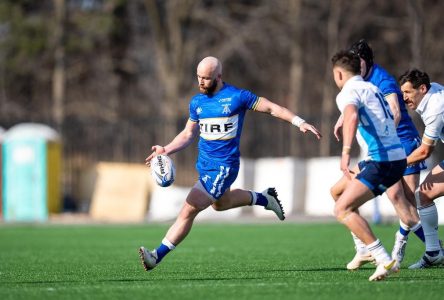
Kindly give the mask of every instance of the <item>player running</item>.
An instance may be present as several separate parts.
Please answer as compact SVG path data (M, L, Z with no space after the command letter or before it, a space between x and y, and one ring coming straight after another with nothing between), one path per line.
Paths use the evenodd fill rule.
M410 109L415 110L421 117L424 123L425 127L421 145L407 157L407 161L408 165L415 164L429 157L433 151L439 139L444 143L444 86L436 83L430 83L427 73L414 69L402 74L399 80L405 103ZM432 169L416 191L415 196L419 207L418 210L423 225L425 237L426 250L422 258L416 263L408 267L411 269L420 269L435 266L442 266L444 263L444 256L438 235L438 213L435 205L434 200L444 195L444 159Z
M349 51L359 56L361 61L361 75L364 79L378 87L381 91L390 108L388 112L392 115L396 126L396 132L407 155L413 152L420 144L420 137L408 113L402 98L402 94L395 79L385 70L380 66L374 62L374 58L373 51L366 41L362 39L352 45ZM409 233L414 232L423 243L425 241L423 231L417 211L414 193L419 184L420 171L426 168L424 162L418 162L418 163L407 166L402 179L387 189L386 193L393 205L399 218L400 227L395 236L395 241L391 256L397 260L396 264L399 267L404 258ZM374 259L368 251L364 243L352 234L353 240L355 244L356 253L354 257L347 265L347 269L354 270L369 262L373 262ZM337 199L349 181L344 175L331 189L333 198ZM340 128L342 120L340 118L334 129L335 135L339 141ZM359 172L357 166L354 171Z
M144 267L147 271L156 267L166 255L183 241L190 231L196 216L202 211L210 206L219 211L249 205L258 205L274 212L280 220L285 220L284 211L274 188L269 188L261 193L238 189L229 189L239 173L239 145L245 113L249 110L266 113L278 118L289 122L298 127L303 132L312 132L319 140L322 136L317 129L287 109L278 105L263 97L259 97L247 90L237 88L222 81L222 65L216 57L206 57L197 66L197 77L200 93L192 97L189 107L190 115L185 127L167 146L152 146L152 152L146 159L147 165L156 154L172 154L183 149L189 145L197 135L200 135L198 147L199 151L196 166L199 175L199 179L190 192L174 224L170 227L158 248L150 251L143 247L139 249L140 258Z
M367 249L375 260L377 267L373 275L369 277L370 281L382 280L392 272L400 270L396 265L396 259L392 259L383 246L379 239L375 236L366 220L357 212L358 208L370 199L385 192L385 190L401 179L406 167L406 155L399 139L396 134L395 124L388 105L379 89L371 83L364 81L360 74L360 57L347 51L341 51L332 57L334 81L341 91L336 98L337 105L343 116L343 147L340 167L344 174L350 181L338 198L335 204L335 215L338 220L348 227L351 232L365 244ZM368 149L368 157L358 164L360 172L355 178L351 177L349 168L350 160L350 153L355 135L360 143Z

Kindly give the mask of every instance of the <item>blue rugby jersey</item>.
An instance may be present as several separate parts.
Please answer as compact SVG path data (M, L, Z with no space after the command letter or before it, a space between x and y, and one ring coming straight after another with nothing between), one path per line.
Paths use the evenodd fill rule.
M200 127L200 137L198 145L199 153L199 157L223 165L239 164L240 151L239 148L240 140L244 118L247 110L254 110L259 102L259 97L247 90L240 89L234 86L224 83L223 87L214 95L209 95L200 93L191 98L189 109L190 115L189 119L194 122L198 122Z
M380 65L374 64L372 69L370 73L365 80L370 82L379 88L384 96L394 93L397 95L399 107L400 107L401 118L398 125L396 129L398 137L400 138L402 142L414 139L415 138L420 136L412 120L409 115L404 102L402 94L395 79L384 69Z

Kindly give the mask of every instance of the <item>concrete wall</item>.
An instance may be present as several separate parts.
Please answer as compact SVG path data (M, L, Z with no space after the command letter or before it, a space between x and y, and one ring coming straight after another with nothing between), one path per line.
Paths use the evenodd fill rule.
M343 175L339 169L340 157L319 158L306 160L297 159L290 157L283 158L263 158L255 160L247 159L242 159L239 175L232 188L241 188L258 191L262 191L269 187L276 187L287 216L303 215L317 217L333 217L334 202L329 193L330 187ZM191 187L179 187L174 185L166 188L155 187L151 198L147 219L155 221L174 219L177 215ZM245 216L252 216L260 218L275 218L273 213L257 206L240 208L218 213L210 208L199 215L197 220L226 219L239 219ZM366 218L377 222L397 219L395 212L390 202L384 194L376 199L369 201L361 207L360 211ZM444 224L444 197L436 200L440 224ZM422 179L429 171L421 173Z

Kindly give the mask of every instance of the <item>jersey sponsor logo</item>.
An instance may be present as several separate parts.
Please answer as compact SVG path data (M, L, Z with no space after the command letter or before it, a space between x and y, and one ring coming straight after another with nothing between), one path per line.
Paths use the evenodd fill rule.
M200 136L207 140L226 140L235 138L237 133L238 125L238 114L230 117L199 119L200 132Z
M202 111L203 111L201 107L198 107L196 110L196 114L198 115L202 113Z
M231 111L229 107L231 104L223 104L222 107L223 105L223 109L222 113L227 114L231 113Z
M232 99L230 98L221 98L223 99L219 99L218 102L222 103L227 102L231 102Z

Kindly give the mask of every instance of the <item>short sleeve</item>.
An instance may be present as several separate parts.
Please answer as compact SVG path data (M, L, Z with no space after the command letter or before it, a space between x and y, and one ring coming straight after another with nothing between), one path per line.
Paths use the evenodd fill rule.
M357 107L359 107L359 97L357 93L355 91L351 90L343 90L337 95L336 100L336 102L338 107L342 114L347 105L351 104Z
M243 104L247 109L254 110L259 102L260 101L258 96L251 92L247 90L241 90L239 96Z
M199 118L198 119L197 106L197 101L194 97L190 102L189 107L189 119L194 122L197 122Z
M444 128L444 116L442 113L438 114L437 114L429 116L424 120L425 127L424 134L427 138L434 140L438 140L440 137L441 132L443 132Z
M383 80L379 83L378 87L381 91L384 96L386 96L395 93L395 94L399 94L400 92L397 84L392 78L388 78Z

